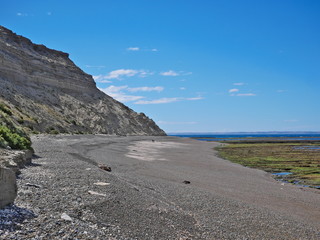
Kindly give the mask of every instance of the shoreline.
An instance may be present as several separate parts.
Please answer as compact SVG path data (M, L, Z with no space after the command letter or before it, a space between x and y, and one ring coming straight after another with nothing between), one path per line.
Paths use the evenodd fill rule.
M35 213L37 217L25 220L18 230L11 232L0 232L0 239L15 237L19 239L26 239L37 236L41 239L51 235L54 240L65 237L84 239L223 239L262 239L318 239L320 230L320 195L311 189L304 189L288 184L283 184L273 179L270 174L263 171L244 167L216 157L213 147L217 143L208 143L194 140L168 136L164 137L145 136L135 137L118 137L95 135L44 136L32 136L37 158L33 159L33 165L21 170L21 175L18 180L19 190L15 205ZM107 172L97 167L98 163L110 166L113 171ZM64 213L71 218L67 221L61 217Z

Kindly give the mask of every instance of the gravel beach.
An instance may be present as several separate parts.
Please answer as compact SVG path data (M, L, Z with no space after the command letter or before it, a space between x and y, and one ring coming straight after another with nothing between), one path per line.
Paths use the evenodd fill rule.
M53 136L40 135L32 137L35 156L31 165L21 170L18 180L18 195L15 205L0 211L0 239L182 239L320 239L320 190L299 187L274 180L270 174L263 171L247 168L216 157L213 149L218 143L203 142L185 138L167 137L113 137L101 135L93 135ZM106 171L100 166L111 167L111 171Z

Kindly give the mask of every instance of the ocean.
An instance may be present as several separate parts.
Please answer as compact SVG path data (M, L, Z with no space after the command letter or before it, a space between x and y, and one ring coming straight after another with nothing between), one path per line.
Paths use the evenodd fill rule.
M286 141L320 141L320 132L237 132L233 133L170 133L167 135L172 136L192 138L203 141L216 141L220 142L233 141L252 140L264 138L271 139L275 139Z

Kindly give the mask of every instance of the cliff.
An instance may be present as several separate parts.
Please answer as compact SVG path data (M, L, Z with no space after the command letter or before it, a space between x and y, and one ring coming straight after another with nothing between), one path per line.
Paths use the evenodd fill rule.
M7 115L14 123L19 125L31 132L64 133L100 133L114 135L165 135L164 131L159 128L154 122L142 113L138 114L126 106L100 91L97 87L91 75L86 74L69 59L69 54L50 49L42 45L33 44L29 39L18 35L0 25L0 104L11 113L0 114L0 121Z

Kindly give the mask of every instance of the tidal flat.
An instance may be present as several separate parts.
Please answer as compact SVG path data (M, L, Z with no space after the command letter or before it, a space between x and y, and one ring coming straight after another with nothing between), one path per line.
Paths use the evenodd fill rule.
M248 143L242 142L235 142L226 144L217 148L219 156L223 158L242 165L252 168L256 168L275 174L276 178L283 181L300 185L313 187L316 188L320 188L320 142L267 142L269 143L261 142L252 142Z

